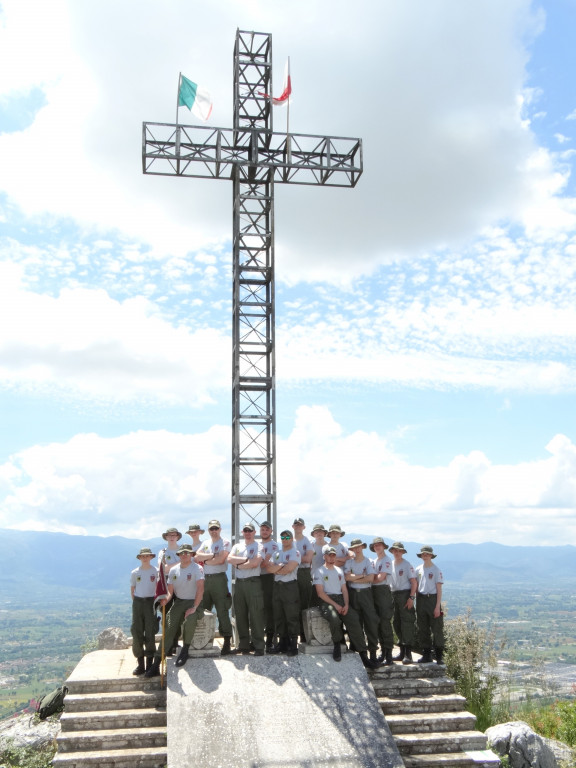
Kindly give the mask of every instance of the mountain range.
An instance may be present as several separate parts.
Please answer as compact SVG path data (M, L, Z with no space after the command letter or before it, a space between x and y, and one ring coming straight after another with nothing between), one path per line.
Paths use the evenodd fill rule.
M161 538L150 540L130 539L116 536L108 537L81 536L58 533L10 530L0 530L0 555L3 566L0 570L0 585L3 591L14 587L32 589L35 584L50 587L63 586L94 590L128 590L130 570L138 566L137 554L141 547L152 547L157 554L165 543ZM472 544L471 543L434 545L434 551L438 556L436 562L442 570L446 581L466 585L533 583L540 585L576 583L576 547L570 545L558 546L509 546L492 543ZM406 558L415 566L421 562L416 554L420 549L421 543L404 541L407 552ZM358 537L369 543L374 537L351 533L346 536L346 542ZM185 535L181 541L191 541Z

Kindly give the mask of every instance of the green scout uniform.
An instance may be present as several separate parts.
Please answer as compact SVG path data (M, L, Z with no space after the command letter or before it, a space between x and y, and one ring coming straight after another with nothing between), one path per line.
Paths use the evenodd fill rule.
M280 638L296 637L300 631L300 604L297 575L298 570L296 569L287 574L282 574L282 569L274 575L274 602L275 634ZM295 545L287 550L281 549L274 554L271 562L275 565L296 561L300 564L301 556Z
M271 637L274 633L275 620L274 607L274 574L269 574L262 564L260 572L260 577L263 595L265 622L265 635ZM271 540L266 542L261 542L262 550L262 556L264 559L267 555L271 555L272 562L274 554L278 551L279 547L276 541Z
M417 627L419 644L422 649L434 647L443 649L445 644L443 616L433 617L437 601L437 584L443 584L442 571L432 562L428 568L423 563L415 569L418 586L416 605Z
M137 568L131 572L131 586L134 590L133 594L131 631L132 637L132 648L134 656L138 658L143 656L152 657L155 651L155 636L157 629L157 621L154 606L154 599L158 574L158 569L152 564L149 569Z
M228 566L227 562L217 565L211 565L209 560L203 563L205 580L202 610L211 611L215 606L218 619L219 631L221 636L230 638L232 634L232 627L229 612L231 605L231 597L228 584L227 570ZM199 554L211 554L218 555L225 551L230 552L230 542L220 537L216 542L211 539L203 541L198 551Z
M254 569L236 569L236 582L234 592L234 608L239 641L238 651L249 651L251 642L257 651L264 651L265 646L264 635L264 605L262 587L260 577L260 564ZM249 560L262 555L262 548L260 543L255 541L247 545L244 541L236 544L232 547L231 556L245 558Z
M358 614L368 642L368 650L375 651L378 647L378 635L379 617L376 611L372 594L372 585L369 583L355 584L351 582L347 582L350 602L351 606ZM374 574L374 569L372 561L365 557L361 561L349 560L344 565L344 573L352 573L358 576L363 576Z
M392 574L387 578L391 579L391 588L394 605L394 617L393 621L394 629L398 638L399 645L413 648L415 639L415 628L416 616L414 607L406 608L406 603L411 592L410 578L415 578L415 570L408 561L403 558L399 563L392 561L391 566Z
M381 648L391 650L394 645L394 638L392 628L392 621L394 613L394 604L391 591L389 584L385 582L377 583L371 586L375 607L379 617L378 632ZM387 555L383 555L383 557L372 560L376 574L383 572L387 574L387 581L390 577L391 571L391 560Z
M351 642L356 651L360 652L368 650L358 614L353 608L349 607L346 615L342 616L336 612L333 606L320 599L320 609L323 617L329 622L333 643L338 643L344 640L342 624L344 624ZM336 566L331 569L323 565L314 572L313 583L323 586L325 593L335 602L342 606L345 604L342 592L342 584L346 585L342 569Z
M201 615L201 604L197 607L195 612L185 617L186 611L194 606L198 581L204 581L204 572L198 564L193 561L184 569L180 563L171 569L167 578L167 584L173 586L174 598L170 609L167 614L165 640L165 648L171 648L176 640L181 627L182 627L184 646L188 646L192 641L198 620ZM160 649L155 652L155 657L160 658Z

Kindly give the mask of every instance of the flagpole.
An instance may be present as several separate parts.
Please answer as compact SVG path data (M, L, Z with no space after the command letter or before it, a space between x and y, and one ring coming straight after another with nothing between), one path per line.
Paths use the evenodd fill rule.
M161 648L161 687L164 688L164 681L166 661L165 658L165 604L162 607L162 625Z
M176 118L175 122L177 126L178 124L178 117L179 99L181 84L182 74L180 71L179 76L179 78L177 94L176 107Z
M288 97L287 110L287 126L286 130L287 136L289 133L289 126L290 104L290 96ZM290 58L288 55L288 82L291 82L290 67Z

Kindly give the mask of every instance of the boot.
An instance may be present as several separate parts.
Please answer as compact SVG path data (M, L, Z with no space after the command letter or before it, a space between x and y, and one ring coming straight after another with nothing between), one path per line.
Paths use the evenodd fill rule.
M154 677L160 675L160 658L155 656L154 655L151 666L149 668L145 673L145 677L148 678Z
M377 657L377 653L376 650L370 650L369 653L369 658L373 666L373 668L377 668L382 665L382 661Z
M338 662L341 661L341 647L340 642L336 642L338 643L334 643L333 652L333 659Z
M413 662L411 650L411 647L405 645L404 650L404 657L402 661L402 664L407 665L414 663Z
M172 645L165 653L166 657L171 657L175 654L178 649L178 641L176 640Z
M360 651L359 655L364 666L369 669L374 669L378 666L376 662L372 662L368 657L367 651Z
M189 657L189 646L186 644L184 644L175 663L176 667L184 666Z
M404 659L405 655L406 648L404 645L400 645L399 648L399 653L395 656L393 658L394 661L401 661Z
M267 652L268 652L273 648L274 644L274 635L272 634L268 634L266 635L265 646Z
M144 656L139 656L141 657L137 657L137 667L134 669L132 674L136 676L142 675L145 673L146 669L144 663Z
M444 665L443 657L444 651L444 650L445 649L436 647L435 649L436 661L438 665Z
M231 640L230 636L225 636L223 639L223 645L221 649L220 655L223 656L230 655L231 653Z
M433 662L432 655L432 649L430 648L424 648L422 656L418 663L423 664L431 663Z
M286 637L282 637L275 643L271 649L267 651L270 654L277 654L286 652L288 648L288 640Z
M391 666L394 664L393 659L392 653L392 649L385 649L384 652L385 657L384 666Z
M287 652L287 656L293 657L298 655L298 636L291 636L289 639L289 643Z
M146 671L148 671L152 665L153 661L153 656L147 656L145 662L146 660Z

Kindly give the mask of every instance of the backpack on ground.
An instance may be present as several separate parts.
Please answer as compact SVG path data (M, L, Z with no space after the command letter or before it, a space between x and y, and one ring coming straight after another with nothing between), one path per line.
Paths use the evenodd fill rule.
M64 697L68 692L68 688L65 686L59 686L59 687L44 695L38 702L36 708L40 720L45 720L51 715L61 712L64 708Z

